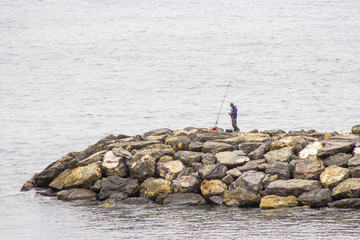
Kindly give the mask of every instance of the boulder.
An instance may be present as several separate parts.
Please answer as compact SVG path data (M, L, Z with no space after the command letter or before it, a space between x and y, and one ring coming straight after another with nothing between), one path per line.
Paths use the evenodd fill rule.
M74 188L72 189L59 191L57 194L57 198L61 200L68 201L82 200L91 201L95 201L96 199L97 194L91 191L91 190L80 188Z
M189 151L197 152L201 152L202 146L203 148L203 143L201 142L190 142L188 146Z
M249 171L244 173L243 173L239 176L237 180L233 182L230 186L230 189L239 188L247 189L249 191L256 192L254 193L259 193L263 190L263 186L262 182L265 176L265 172Z
M323 158L330 157L328 156L334 155L340 153L351 153L353 150L355 146L354 142L342 142L328 141L330 142L326 142L325 146L318 151L317 156Z
M183 151L177 151L174 156L174 160L180 160L185 166L190 167L192 166L192 163L200 163L204 154L199 152Z
M335 165L333 165L328 167L321 173L320 178L320 180L323 186L327 188L332 188L336 186L341 182L350 177L350 170L349 170L345 168L339 167Z
M166 197L163 201L163 204L166 205L192 205L190 206L197 205L203 205L207 204L207 202L200 194L190 193L178 193L174 194L171 194Z
M102 168L105 173L106 176L117 175L121 177L123 177L127 176L127 168L128 168L125 162L122 157L117 157L112 151L108 151L104 156L103 161Z
M131 198L127 198L121 201L121 204L132 205L151 205L155 203L149 199L140 197L129 197Z
M352 154L340 153L337 154L332 156L330 156L328 157L323 160L324 165L327 167L333 165L335 165L341 167L347 167L348 165L348 160L352 158Z
M166 156L173 156L175 153L174 149L171 146L163 144L152 144L154 145L150 145L136 152L133 158L140 158L145 155L149 155L154 158L157 162L161 157Z
M231 137L232 136L227 133L215 131L201 131L203 132L196 133L194 139L193 137L193 141L202 142L212 141L222 139L226 139Z
M199 174L202 179L208 180L217 179L221 179L226 176L227 168L227 167L221 164L213 164L211 165L205 165L201 168L199 170Z
M360 208L360 198L346 198L344 199L339 200L332 202L330 202L328 203L328 207L335 208Z
M108 140L115 139L117 138L114 135L113 137L105 138L100 140L96 143L92 145L91 145L86 149L82 151L76 155L75 159L77 163L98 152L105 150L107 146Z
M175 151L188 150L188 145L190 144L191 140L188 136L168 136L165 140L165 144L170 145Z
M360 166L360 155L357 155L348 160L348 166L351 167L355 167Z
M117 193L125 193L127 197L131 197L135 195L136 195L139 190L139 181L136 179L122 178L118 176L110 176L105 179L105 180L101 181L101 186L99 194L99 199L102 200L109 198L112 194Z
M249 190L245 188L237 187L237 188L226 190L224 193L224 199L223 201L225 205L229 206L250 207L258 207L261 199L261 197L259 193L253 191L249 191Z
M332 191L332 195L334 198L334 199L353 198L359 198L360 196L360 178L349 178L344 181L338 184Z
M270 183L279 179L278 175L265 174L265 176L262 182L264 188L266 188Z
M300 151L304 149L304 148L307 144L305 140L302 136L288 136L280 139L271 143L270 148L271 151L280 149L286 147L291 147L294 149L294 153L297 155Z
M321 142L317 141L314 142L308 145L298 153L299 158L304 159L309 158L315 156L317 156L318 151L323 147L323 144Z
M89 164L97 162L103 161L103 158L106 152L109 152L106 150L102 150L104 151L97 152L81 161L76 164L76 167L89 165Z
M144 148L150 145L157 144L161 144L162 142L158 140L154 140L142 141L143 140L126 141L121 139L111 144L109 144L107 148L110 150L111 150L114 148L120 148L120 147L130 152L133 150L139 150Z
M232 168L234 169L229 170L226 172L227 176L232 176L234 178L238 178L242 173L236 168Z
M114 155L118 157L122 157L122 158L127 161L125 162L130 162L131 158L132 158L132 154L128 151L120 147L117 148L112 148L112 151Z
M353 126L351 130L352 134L360 134L360 124L358 125Z
M249 153L249 155L250 159L254 160L263 158L265 153L267 153L269 151L270 147L270 141L266 142L261 145L256 149Z
M213 196L209 198L209 203L212 205L223 205L224 201L223 197L221 196Z
M235 146L241 143L245 142L245 138L243 137L233 137L231 138L219 139L215 139L212 141L217 142L224 143L233 145L234 146Z
M168 180L172 180L176 178L182 173L185 171L185 166L181 161L177 160L173 161L165 162L161 162L157 163L157 172L159 176Z
M154 177L156 172L156 162L155 158L154 158L149 155L141 155L141 158L138 158L139 154L138 157L135 153L135 156L131 159L129 167L130 175L131 178L140 179L138 180L143 181L147 179L147 178Z
M177 178L172 181L171 185L171 189L173 193L198 193L200 189L200 183L199 178L194 175L190 175L186 176L182 176Z
M286 132L284 130L278 129L275 129L271 130L266 130L259 132L261 133L270 135L271 137L276 136L281 136L285 134Z
M218 163L222 164L229 168L232 168L243 165L247 162L250 161L249 157L245 156L245 155L242 151L236 150L238 151L231 151L233 152L228 151L222 152L215 154L215 155L217 159Z
M355 147L353 151L353 155L355 156L359 156L360 154L360 147Z
M60 190L64 189L80 187L86 188L90 188L97 180L101 178L102 175L101 162L96 162L82 167L78 167L72 170L68 169L67 169L50 183L49 186L56 189Z
M287 196L294 196L298 197L299 196L305 192L322 188L320 181L314 180L291 179L290 179L288 180L277 180L273 182L271 182L263 192L263 195L268 195Z
M277 150L271 151L265 154L264 156L269 164L276 162L290 162L293 154L293 150L292 147L287 147Z
M303 205L308 205L311 207L315 208L322 207L326 207L328 203L332 202L333 201L331 193L332 192L328 189L316 189L318 190L314 190L307 192L305 192L298 197L298 201Z
M215 154L220 152L229 151L234 151L236 148L232 145L224 143L215 142L209 141L208 141L204 143L202 150L202 152L206 153L210 153Z
M235 180L233 176L229 175L226 175L225 177L220 180L225 183L227 185L229 185L235 181L233 180Z
M244 152L247 155L251 152L253 151L262 145L264 143L258 142L245 142L238 145L239 150Z
M270 196L266 196L261 199L260 208L263 209L270 209L285 208L289 208L298 206L299 204L296 197L294 196L283 197L279 196L271 195Z
M320 161L315 161L308 159L300 159L296 161L296 163L295 168L293 173L293 177L296 179L313 180L318 180L320 176L320 175L324 170L325 169L322 162Z
M291 165L289 163L285 162L274 162L274 163L267 165L265 171L266 174L275 175L277 176L277 179L286 180L290 178L291 169Z
M165 199L170 193L171 195L171 181L165 179L159 178L153 179L155 178L149 178L144 181L140 186L140 197L143 197L151 200L155 200L157 202L162 203L163 199Z
M214 164L218 161L217 160L216 156L210 153L202 153L203 155L202 154L202 158L201 162L206 165Z
M360 178L360 166L356 166L358 167L351 167L347 169L349 169L351 178Z
M166 128L159 128L161 129L157 129L149 131L143 134L143 138L145 138L151 136L157 136L168 135L172 135L173 133L174 132L170 129Z
M208 199L212 196L221 195L227 189L227 185L220 180L214 179L216 180L205 180L202 182L200 187L201 193L206 199Z
M270 136L270 135L262 133L247 133L245 136L245 141L248 142L267 142L272 140Z
M263 159L253 160L250 161L246 163L242 166L237 167L236 169L240 171L240 172L253 171L257 171L259 170L258 167L261 163L262 164L266 162L266 160L264 157Z

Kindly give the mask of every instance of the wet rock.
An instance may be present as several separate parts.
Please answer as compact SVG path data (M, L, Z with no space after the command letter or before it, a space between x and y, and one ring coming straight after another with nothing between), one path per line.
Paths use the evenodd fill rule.
M354 134L360 134L360 124L358 125L356 125L352 127L351 132Z
M43 196L53 197L57 196L57 193L58 191L51 188L48 188L44 190L37 191L37 193Z
M172 180L176 178L182 173L185 171L185 166L181 161L177 160L176 161L162 162L157 163L157 172L159 176L168 180Z
M264 158L265 159L252 160L246 163L245 164L245 165L237 167L237 168L240 172L253 171L259 171L258 165L259 166L261 164L266 163L266 159Z
M354 142L339 142L329 141L331 142L327 142L323 148L319 149L318 153L317 154L319 157L324 158L340 153L351 153L353 150L355 146Z
M298 197L298 201L303 205L310 205L308 206L315 208L324 207L328 206L326 205L334 200L332 198L331 191L328 189L316 189L318 190L314 190L307 192L304 193Z
M360 178L349 178L344 181L338 184L332 191L332 195L334 198L334 199L353 198L359 198L360 196Z
M344 199L339 200L332 202L330 202L328 203L328 207L335 208L360 208L360 198L346 198Z
M201 185L199 178L194 175L189 175L187 176L183 176L179 177L172 181L171 185L171 189L173 193L198 193L200 190L200 183Z
M97 194L91 191L91 190L80 188L74 188L72 189L59 191L57 194L57 198L61 200L67 201L82 200L91 201L95 201L96 199Z
M276 162L290 162L293 154L293 150L292 147L288 147L277 150L271 151L265 154L264 156L269 164Z
M243 152L238 150L236 151L231 151L233 152L227 151L218 153L215 155L217 159L218 163L222 164L229 168L232 168L243 165L247 162L250 161L249 157L245 156Z
M214 179L216 180L204 180L201 185L200 188L202 195L207 199L211 197L212 196L220 195L227 189L227 185L220 180Z
M190 193L179 193L175 194L171 194L166 197L163 202L164 205L203 205L207 204L207 202L200 194Z
M189 143L188 147L189 151L197 152L201 152L202 146L203 148L203 143L201 142L193 142Z
M213 196L209 198L209 200L210 204L215 205L223 205L224 201L223 197L219 196Z
M350 177L350 172L348 169L336 166L337 165L333 165L328 167L321 173L320 178L320 180L323 186L327 188L332 188L336 186L341 182Z
M155 158L154 158L149 155L140 155L139 158L135 153L135 155L130 162L129 170L130 172L130 177L133 178L143 181L147 179L147 178L154 177L156 172L156 162Z
M149 178L144 181L140 186L140 197L143 197L154 201L160 202L164 199L170 194L171 194L171 181L165 179L159 178L153 179L155 178Z
M237 180L233 182L230 186L230 189L239 188L247 189L249 191L256 192L254 193L259 193L263 190L263 186L262 182L265 176L265 173L261 172L252 171L248 171L248 172L243 173L239 176Z
M177 151L174 156L174 160L180 160L185 166L190 167L192 166L192 163L199 163L202 161L203 153L198 152L184 151Z
M251 152L249 154L250 159L254 160L263 158L264 156L264 154L268 152L270 148L270 141L266 142L259 146L258 148Z
M28 191L34 188L35 188L35 183L33 178L29 180L22 186L22 187L20 191Z
M320 161L314 161L307 159L300 159L296 161L295 169L294 170L293 175L295 179L314 180L319 180L320 174L324 171L325 167L324 167L322 162Z
M315 156L317 156L318 151L323 147L323 144L321 142L317 141L314 142L308 145L302 150L299 152L298 157L304 159L309 158Z
M355 167L360 166L360 155L356 155L358 156L355 156L352 158L348 160L348 166L351 167Z
M352 155L350 154L342 153L338 153L338 154L328 157L323 160L324 165L327 167L333 165L335 165L341 167L347 167L348 165L348 160L352 158Z
M90 188L97 180L101 178L102 174L101 166L101 162L96 162L82 167L78 167L72 170L68 169L67 169L50 183L49 186L56 189L60 190L70 188L81 187L86 188Z
M116 203L120 202L125 199L129 197L128 196L127 193L123 192L117 192L119 193L115 193L111 194L108 200L109 201L113 203Z
M289 208L298 206L299 204L296 197L294 196L283 197L272 195L268 196L266 196L261 199L260 208L263 209L270 209L285 208Z
M288 180L277 180L273 182L271 182L263 192L263 195L268 195L287 196L294 196L298 197L299 196L305 192L322 188L320 181L314 180L291 179L290 179Z
M229 151L233 151L237 149L232 145L224 143L221 143L208 141L204 143L202 150L202 152L206 153L210 153L215 154L220 152Z
M202 179L208 180L217 179L221 179L226 176L226 173L228 169L224 165L220 164L215 164L211 165L205 165L201 168L199 170L199 174Z
M245 188L237 187L237 188L226 190L224 193L224 199L223 201L225 205L229 206L250 207L258 207L261 199L261 197L259 193L251 191Z
M291 165L289 163L283 162L275 162L266 166L265 173L268 174L273 175L277 175L277 179L286 180L290 178L291 169Z
M245 142L238 145L239 150L244 152L247 155L251 152L253 151L262 145L264 143L258 142Z
M168 136L165 140L165 144L170 145L175 151L188 150L188 145L190 144L191 140L188 136Z
M136 195L139 190L139 181L136 179L122 178L118 176L110 176L101 182L101 186L99 194L99 199L102 200L109 198L112 194L117 193L124 193L129 197Z

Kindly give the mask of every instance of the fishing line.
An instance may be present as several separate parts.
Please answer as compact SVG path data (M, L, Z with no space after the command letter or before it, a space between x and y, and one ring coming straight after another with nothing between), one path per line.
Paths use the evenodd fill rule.
M221 112L222 107L224 103L224 101L226 97L228 91L229 85L230 87L231 80L230 80L227 86L224 97L221 104L217 117L215 125L216 126L212 129L215 130L216 130L218 122L219 117Z

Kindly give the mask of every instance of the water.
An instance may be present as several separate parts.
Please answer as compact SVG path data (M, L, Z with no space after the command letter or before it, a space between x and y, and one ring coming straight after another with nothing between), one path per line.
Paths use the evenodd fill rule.
M103 238L184 239L188 238L215 239L329 239L333 237L340 239L358 239L360 215L358 210L314 209L264 211L257 209L219 208L196 208L128 207L113 209L63 202L39 196L33 191L24 193L18 192L23 183L51 163L71 151L80 151L108 134L141 134L148 130L164 127L179 129L189 126L202 127L214 126L227 84L232 82L219 119L219 127L232 128L226 112L231 101L239 107L238 125L242 131L275 129L280 128L285 130L314 129L321 131L343 130L348 133L352 126L359 123L360 115L359 75L360 43L360 2L355 0L329 0L325 1L305 0L271 0L267 1L251 0L234 1L158 0L149 1L137 0L32 1L0 0L0 160L0 231L3 239L94 239Z

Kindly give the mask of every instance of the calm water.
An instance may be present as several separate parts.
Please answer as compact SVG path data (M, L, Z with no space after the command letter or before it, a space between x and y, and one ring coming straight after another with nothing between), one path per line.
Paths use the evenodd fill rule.
M321 131L343 130L348 133L352 126L360 123L360 64L360 2L356 0L267 0L224 0L220 1L172 0L106 0L62 1L50 0L36 1L0 0L0 214L1 239L117 239L121 238L174 239L198 238L205 239L332 239L359 239L360 212L354 210L314 209L266 211L256 209L131 207L112 209L62 202L36 195L34 191L19 193L22 184L51 163L71 151L80 151L108 134L141 134L148 130L163 127L178 129L189 126L206 127L214 125L227 85L232 82L219 119L219 127L232 128L227 114L229 102L234 102L239 108L238 124L242 131L280 128L285 130L314 129Z

